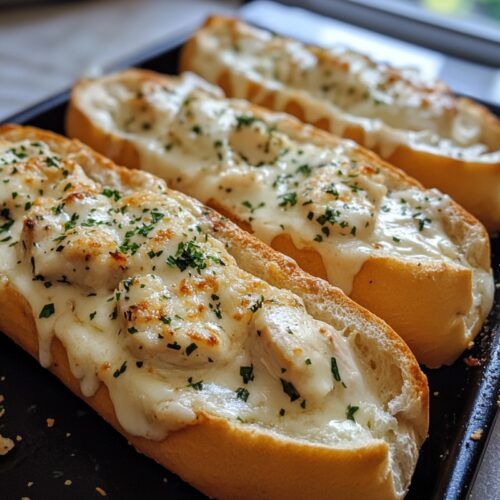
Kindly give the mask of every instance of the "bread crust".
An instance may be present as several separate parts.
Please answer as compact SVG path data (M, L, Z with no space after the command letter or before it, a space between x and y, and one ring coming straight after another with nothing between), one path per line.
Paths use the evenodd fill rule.
M451 196L479 219L491 232L500 230L500 162L483 162L454 158L444 153L440 154L413 148L407 145L400 144L384 159L405 171L428 187L435 187ZM331 131L335 119L322 104L322 100L304 93L286 89L276 90L262 81L258 81L246 76L238 75L239 79L247 84L247 95L242 97L262 106L286 112L305 122L308 108L312 106L321 111L325 114L309 123L323 130ZM254 29L235 18L228 18L220 16L210 16L203 25L184 45L180 60L180 70L197 72L203 77L208 77L196 64L195 55L203 44L204 29L222 25L226 27L230 32L235 33L244 28L245 32L250 32ZM500 149L500 121L486 108L466 98L454 98L458 102L472 110L484 125L486 139L488 144ZM361 125L349 125L342 133L343 137L351 139L379 154L382 148L378 145L371 148L368 135ZM228 96L236 96L232 87L231 68L227 68L218 77L216 83L221 86ZM325 50L313 46L316 56L325 59L331 58ZM395 81L402 78L400 71L393 69Z
M53 359L49 369L76 394L83 399L140 451L171 470L208 495L227 499L274 498L325 498L354 499L366 496L376 499L401 498L403 491L395 492L389 461L389 445L381 440L360 448L340 449L288 439L206 414L200 414L194 424L169 434L167 438L159 442L131 435L120 426L106 387L102 384L92 397L83 397L78 380L72 375L64 345L55 337L51 346ZM241 267L273 285L288 288L302 297L309 312L317 318L335 324L338 312L356 319L363 325L362 340L376 345L387 361L396 360L400 370L401 383L399 396L405 401L396 413L400 423L411 427L418 447L425 438L428 426L428 391L427 380L405 343L382 321L350 300L339 290L303 272L294 262L271 249L216 213L182 194L170 190L170 194L204 211L202 217L216 238L229 244L229 249ZM0 138L13 141L27 139L47 142L59 153L79 151L79 162L90 176L104 179L116 187L125 186L147 187L156 182L154 177L144 173L114 166L111 162L78 142L29 127L1 126ZM0 329L36 359L38 352L38 337L33 312L27 300L15 289L6 276L0 276ZM377 369L384 376L384 367Z
M351 295L359 304L375 312L390 324L407 342L419 361L430 367L453 363L479 331L484 318L479 318L472 327L470 335L457 335L457 318L462 318L471 307L471 297L466 292L471 290L472 276L471 269L442 262L438 267L432 263L413 263L389 256L384 258L369 257L354 279ZM83 108L81 95L93 81L82 81L74 87L66 117L66 128L68 135L79 139L118 163L133 168L144 169L148 167L142 164L139 152L131 141L98 127ZM460 228L454 228L455 238L460 245L469 240L482 241L481 253L477 256L478 266L489 270L490 245L486 230L473 216L457 204L452 203ZM285 233L273 239L271 246L296 260L303 269L323 279L327 279L325 266L319 253L313 248L296 248L290 236ZM293 138L310 142L323 147L335 147L342 140L326 132L303 124L294 118L284 116L276 126ZM421 184L397 168L381 160L373 153L361 147L354 146L351 154L355 159L377 165L394 184L422 188ZM172 85L172 77L142 70L131 69L116 76L127 80L127 78L158 82L164 85ZM266 119L271 113L250 103L248 107L255 115ZM223 209L223 214L247 230L251 229L249 224ZM207 204L221 212L221 207L216 200L209 200ZM442 303L445 296L447 304L438 310L437 305Z

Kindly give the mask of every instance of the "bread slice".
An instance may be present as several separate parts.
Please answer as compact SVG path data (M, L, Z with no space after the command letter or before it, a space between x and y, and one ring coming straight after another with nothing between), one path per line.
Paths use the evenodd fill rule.
M361 498L402 498L408 487L428 425L428 389L426 379L405 343L382 321L350 300L339 290L301 271L294 262L274 251L216 213L188 197L166 188L165 183L143 172L121 168L80 143L34 128L3 125L0 129L1 222L0 263L0 329L54 373L139 449L208 495L220 498Z
M272 113L243 101L224 99L218 89L192 75L170 77L139 70L130 70L94 80L85 80L75 86L67 113L67 131L118 163L152 172L166 179L171 187L181 190L215 208L276 249L294 258L303 269L340 287L356 301L387 321L407 342L420 361L431 367L452 363L474 338L492 305L493 283L489 260L489 242L487 233L479 222L447 197L435 190L424 190L419 183L362 148L301 123L288 115Z
M341 48L326 49L310 46L257 29L235 19L212 16L184 47L180 69L194 71L209 81L219 84L230 97L244 98L275 110L288 112L313 125L351 139L371 149L429 187L435 187L450 195L478 218L492 231L500 230L500 121L484 107L468 99L455 97L441 81L426 82L412 69L398 70L386 64L378 64L363 54Z

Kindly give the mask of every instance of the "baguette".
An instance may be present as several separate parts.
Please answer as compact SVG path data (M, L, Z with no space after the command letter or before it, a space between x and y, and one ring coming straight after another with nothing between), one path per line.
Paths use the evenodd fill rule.
M362 54L340 48L324 49L307 45L257 29L235 19L211 17L183 48L180 69L194 71L209 81L219 84L229 96L247 99L275 110L288 112L318 127L353 140L373 150L389 162L401 168L428 187L435 187L450 195L494 232L500 229L500 121L484 107L466 98L457 98L441 81L423 82L413 70L398 70L386 64L378 64Z
M0 126L1 218L0 329L43 364L139 449L208 495L220 498L324 498L355 499L365 496L375 499L402 498L407 490L428 425L428 389L426 379L405 343L382 321L350 300L338 289L301 271L294 262L274 251L221 216L188 197L166 188L165 183L143 172L121 168L76 141L33 128Z
M166 179L170 186L197 198L230 218L271 246L295 259L303 269L341 288L356 301L385 320L403 337L420 361L431 367L452 363L474 338L493 303L493 282L489 259L489 238L482 225L447 197L435 190L424 190L419 183L359 146L303 124L288 115L273 113L243 101L224 99L220 91L192 74L170 77L139 70L128 71L94 80L84 80L75 86L67 113L67 132L121 164L150 171Z

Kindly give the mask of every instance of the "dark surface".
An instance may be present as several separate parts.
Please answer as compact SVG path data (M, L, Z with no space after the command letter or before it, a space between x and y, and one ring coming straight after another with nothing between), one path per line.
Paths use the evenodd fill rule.
M5 395L5 414L0 420L0 433L14 438L19 433L23 438L9 454L0 458L0 499L18 499L22 496L45 499L100 498L95 488L102 487L111 498L122 499L149 498L201 498L200 494L169 472L133 450L124 439L34 360L4 336L0 335L0 376L5 376L5 380L0 380L0 393ZM450 367L426 371L429 378L431 401L430 435L423 447L407 499L445 499L465 498L477 467L496 411L500 377L500 291L496 289L496 302L486 326L476 340L475 347ZM65 103L68 94L64 93L8 120L33 125L62 133ZM167 73L175 73L177 69L178 45L183 39L177 39L116 67L124 67L132 64ZM498 238L492 241L493 261L496 282L500 282L500 242ZM480 359L481 366L469 367L463 361L469 356ZM470 440L470 434L477 429L483 429L483 438L478 441ZM46 418L55 418L55 426L47 427ZM70 486L63 485L67 478L73 482ZM31 487L26 486L29 481L35 482Z

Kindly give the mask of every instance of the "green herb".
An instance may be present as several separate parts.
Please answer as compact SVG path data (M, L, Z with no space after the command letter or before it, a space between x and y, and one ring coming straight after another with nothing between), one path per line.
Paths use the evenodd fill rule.
M253 206L251 202L249 201L245 201L241 203L243 204L242 205L246 207L250 210L251 213L254 213L256 210L265 206L265 202L261 202L257 205Z
M292 402L300 398L300 394L299 393L292 383L280 378L283 390L290 398L291 403Z
M328 222L328 223L333 224L332 225L336 223L338 218L341 214L339 210L333 210L332 208L328 207L325 210L324 214L321 215L316 219L319 224L323 225Z
M121 193L117 190L113 190L109 188L104 188L102 192L103 195L109 198L113 198L116 202L117 201L121 199Z
M190 387L194 389L194 390L201 391L203 388L203 381L201 380L197 382L193 382L192 376L188 378L188 383L187 387Z
M249 396L249 392L247 389L240 387L235 391L238 398L246 402L247 401Z
M187 356L190 356L192 352L196 350L198 347L196 343L191 343L188 347L187 345L186 352L185 350Z
M209 256L205 256L200 246L194 241L192 240L186 243L181 241L179 244L175 256L169 256L167 260L167 264L172 267L177 266L182 271L186 270L189 267L196 269L199 272L207 267L207 258L215 259ZM221 264L223 262L218 259Z
M307 365L311 365L312 363L312 362L310 358L308 358L305 360L305 364Z
M312 170L312 169L308 164L304 164L300 166L299 166L296 171L298 173L300 173L306 177L307 177L311 174Z
M241 115L236 117L237 125L237 129L241 129L244 126L249 126L258 120L255 117L247 115Z
M337 362L335 357L331 357L331 371L335 380L339 382L341 381L341 378Z
M173 343L169 343L167 344L167 348L175 350L180 350L181 348L181 347L175 340Z
M334 183L330 183L324 190L325 192L334 196L338 199L339 195L339 193L337 189L336 190L335 185Z
M168 325L171 324L172 319L170 318L172 317L162 316L161 315L160 320L161 322Z
M253 364L249 366L241 366L240 369L240 375L243 379L243 383L246 384L249 382L254 380L253 365Z
M354 415L359 409L359 407L358 406L354 406L349 404L347 407L346 411L346 415L347 419L354 421L355 421Z
M49 304L44 305L40 312L39 317L40 318L47 318L54 314L55 312L55 307L53 303L49 303Z
M138 330L134 327L133 326L128 328L128 332L131 334L134 334L138 332Z
M116 378L117 378L125 372L127 368L127 361L124 361L120 367L119 369L115 370L114 374L113 372L113 377Z
M279 204L280 208L281 207L287 208L288 206L292 206L296 205L297 201L297 193L295 192L289 192L279 196L281 200Z
M264 297L262 294L258 300L251 306L249 308L250 311L254 313L263 306Z

